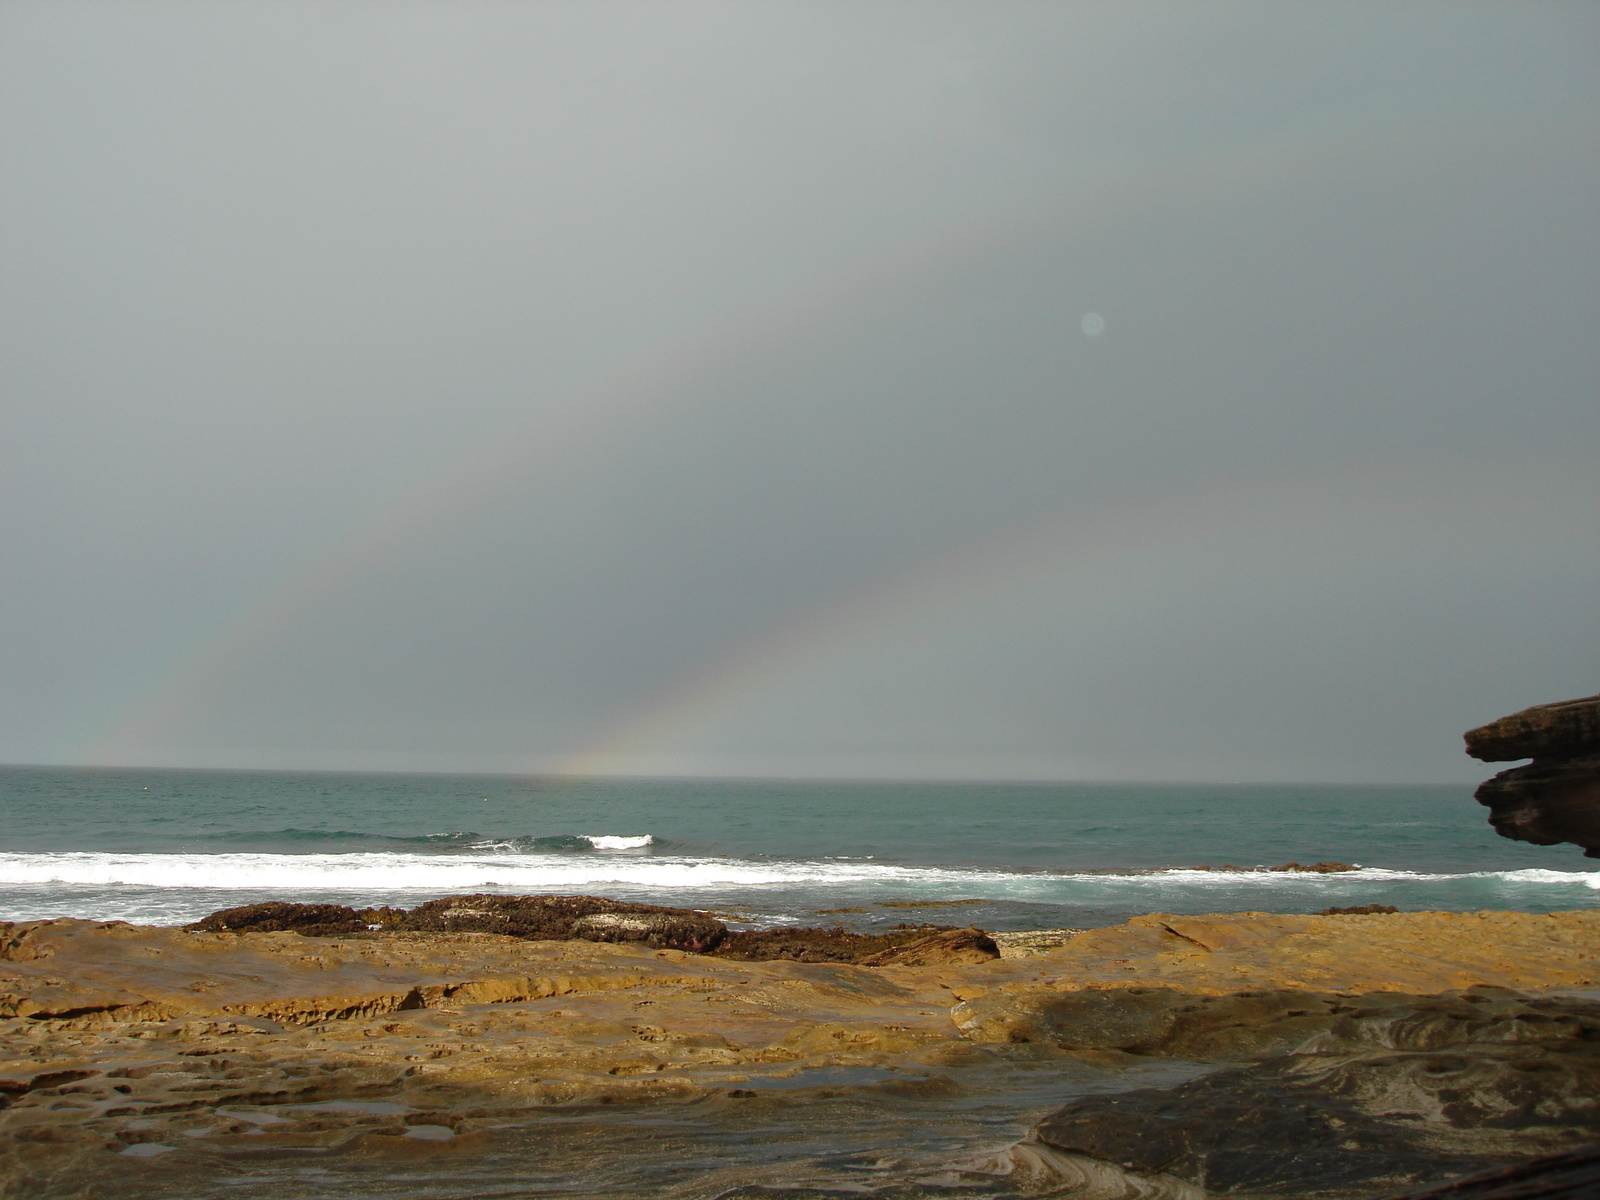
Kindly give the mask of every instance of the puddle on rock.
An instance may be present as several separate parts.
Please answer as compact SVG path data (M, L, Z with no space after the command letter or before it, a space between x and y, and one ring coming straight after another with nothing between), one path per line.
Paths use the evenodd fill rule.
M1176 1084L1208 1068L1173 1062L1116 1069L1063 1060L1011 1057L1000 1047L988 1061L933 1075L914 1075L870 1067L813 1068L782 1078L751 1077L681 1102L554 1104L533 1109L499 1107L488 1094L463 1092L450 1104L428 1105L426 1123L395 1129L394 1118L420 1110L388 1101L332 1101L284 1106L277 1111L300 1117L343 1114L344 1132L317 1146L310 1141L327 1134L307 1129L305 1146L297 1144L297 1124L267 1113L219 1111L219 1116L268 1126L274 1141L228 1137L184 1143L182 1153L114 1176L118 1200L238 1200L249 1195L286 1200L607 1200L647 1195L657 1200L711 1200L784 1194L791 1197L852 1195L898 1200L960 1196L1006 1198L1037 1194L1024 1171L1006 1175L1005 1154L1041 1117L1080 1095ZM408 1142L415 1152L401 1155L354 1134L383 1125L389 1136L378 1143ZM476 1135L468 1145L454 1145L464 1132Z
M455 1136L454 1130L447 1126L424 1124L408 1126L405 1130L404 1136L425 1140L448 1140Z
M128 1146L120 1152L122 1156L145 1158L154 1157L171 1152L177 1148L157 1143L139 1143Z
M754 1077L736 1084L737 1090L756 1091L794 1090L821 1086L847 1087L865 1087L891 1081L902 1082L921 1082L926 1076L909 1075L886 1069L870 1067L827 1067L806 1069L787 1077Z
M302 1112L347 1113L377 1116L403 1116L415 1111L412 1107L391 1102L377 1101L336 1100L307 1104L297 1104L285 1106L286 1111Z

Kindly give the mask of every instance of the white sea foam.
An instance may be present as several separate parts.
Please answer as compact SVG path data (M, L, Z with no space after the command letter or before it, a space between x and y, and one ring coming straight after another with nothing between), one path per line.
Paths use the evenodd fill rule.
M1263 870L1231 871L1179 869L1151 872L1141 876L1099 876L1114 879L1164 879L1201 889L1272 888L1317 886L1320 882L1335 887L1342 881L1366 883L1425 884L1472 880L1496 881L1512 884L1572 884L1600 890L1600 872L1568 872L1540 869L1444 873L1431 873L1372 867L1365 867L1353 871L1324 873L1267 871Z
M651 834L637 836L621 835L580 835L597 850L616 850L639 849L653 844L655 839Z
M1567 872L1538 868L1531 868L1503 872L1491 873L1496 877L1515 882L1550 883L1580 882L1592 888L1600 889L1600 870L1592 872Z
M458 889L494 885L544 889L619 884L659 888L905 882L936 883L1020 878L1005 873L820 862L757 862L728 858L620 858L552 854L424 855L385 853L315 854L124 854L71 852L47 854L0 853L0 885L53 884L88 886L129 885L168 888L244 889L265 888L332 890Z
M878 887L1018 899L1054 897L1065 886L1110 891L1231 891L1240 889L1342 891L1352 884L1427 884L1464 880L1496 881L1516 885L1579 885L1600 891L1600 872L1556 871L1545 869L1437 874L1374 868L1328 874L1178 869L1131 873L1016 872L903 866L867 861L755 861L733 858L669 856L624 857L539 853L436 855L385 853L305 854L28 853L0 852L0 885L129 886L226 890L289 889L324 891L464 890L490 885L536 890L565 889L618 885L665 889L815 885ZM649 836L596 835L588 839L599 849L628 849L650 844Z

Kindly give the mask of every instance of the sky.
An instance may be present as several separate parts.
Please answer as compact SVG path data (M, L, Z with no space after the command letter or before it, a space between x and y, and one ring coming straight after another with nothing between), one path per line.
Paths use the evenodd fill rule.
M755 776L1454 783L1488 773L1461 753L1461 731L1527 705L1593 693L1600 684L1600 8L1590 4L725 2L4 2L0 28L0 762L160 766Z

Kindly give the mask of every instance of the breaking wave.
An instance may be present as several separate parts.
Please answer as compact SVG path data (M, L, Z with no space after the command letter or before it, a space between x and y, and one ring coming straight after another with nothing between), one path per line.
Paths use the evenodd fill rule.
M1329 874L1256 870L1167 869L1131 872L1031 872L910 866L860 860L758 861L734 858L561 853L581 846L595 851L638 850L654 844L651 835L574 835L570 838L539 839L543 852L514 852L515 843L476 843L474 849L499 851L445 855L377 853L0 853L0 886L43 884L217 889L457 890L489 886L541 890L623 885L658 889L757 888L802 885L914 888L936 896L955 891L988 899L1054 901L1091 892L1140 892L1153 898L1184 893L1264 893L1290 891L1338 897L1350 892L1395 894L1395 889L1469 881L1493 886L1600 890L1600 873L1540 869L1438 874L1369 867Z
M428 851L446 853L466 851L489 852L636 850L659 844L659 839L650 834L570 834L535 836L496 837L469 830L456 830L411 836L400 836L349 830L321 830L290 827L276 830L240 830L195 836L191 843L204 846L212 853L270 852L279 849L300 851L300 847L311 849L323 844L340 847L349 852L364 849L404 848L402 852Z

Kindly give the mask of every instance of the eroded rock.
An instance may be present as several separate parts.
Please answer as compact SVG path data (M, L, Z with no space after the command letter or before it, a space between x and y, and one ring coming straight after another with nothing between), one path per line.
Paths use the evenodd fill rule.
M1587 857L1600 857L1600 696L1531 707L1465 733L1467 754L1492 763L1532 757L1532 763L1501 772L1478 787L1475 797L1490 810L1489 821L1499 835L1540 845L1571 843L1584 847Z
M1600 857L1600 753L1548 762L1543 760L1501 772L1478 787L1474 798L1490 809L1489 821L1499 835L1540 845L1571 843L1584 847L1586 857Z
M1600 695L1577 699L1534 706L1468 731L1464 736L1466 751L1472 757L1489 762L1512 761L1524 758L1558 758L1600 752Z

